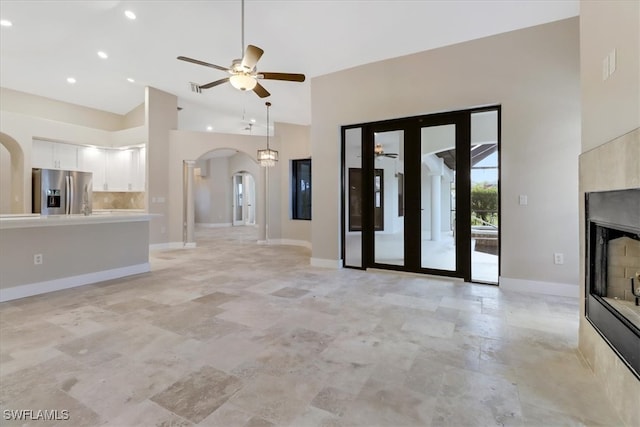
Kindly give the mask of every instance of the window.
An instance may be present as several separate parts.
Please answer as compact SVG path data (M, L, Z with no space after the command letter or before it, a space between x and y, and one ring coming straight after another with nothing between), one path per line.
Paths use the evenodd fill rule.
M302 159L298 160L292 160L292 218L294 219L311 220L311 159Z

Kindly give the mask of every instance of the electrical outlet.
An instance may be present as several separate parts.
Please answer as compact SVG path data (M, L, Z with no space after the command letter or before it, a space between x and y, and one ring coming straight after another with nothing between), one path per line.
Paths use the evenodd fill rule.
M564 264L564 257L562 253L554 253L554 264L559 265Z
M43 255L41 254L34 254L33 261L34 261L34 265L39 265L43 264Z

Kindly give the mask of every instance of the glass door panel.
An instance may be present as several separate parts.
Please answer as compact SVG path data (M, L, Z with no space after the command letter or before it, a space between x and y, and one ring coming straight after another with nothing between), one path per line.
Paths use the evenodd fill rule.
M382 132L375 132L373 141L374 145L373 191L374 233L374 263L382 264L405 266L404 214L404 208L400 209L399 197L401 193L399 182L403 181L404 165L404 130L393 130Z
M470 149L471 177L471 239L472 281L497 284L499 275L499 188L498 114L497 110L472 113L471 118L471 145Z
M233 225L244 225L244 215L243 192L243 177L240 173L233 176L233 192L234 196L233 207Z
M363 202L362 198L363 192L362 161L362 128L351 128L344 131L344 178L346 182L345 201L344 206L345 212L344 219L345 223L343 245L344 243L344 258L345 266L354 267L362 267L362 228Z
M455 243L456 209L455 197L456 181L456 124L446 124L436 126L422 127L420 132L421 156L420 166L421 210L421 268L456 271L456 247Z

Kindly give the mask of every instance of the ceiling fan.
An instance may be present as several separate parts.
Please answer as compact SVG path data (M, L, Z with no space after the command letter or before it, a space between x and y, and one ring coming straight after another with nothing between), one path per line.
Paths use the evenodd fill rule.
M253 90L261 99L270 96L270 93L257 81L262 79L267 80L275 80L301 82L305 81L305 74L270 72L258 72L256 66L264 51L260 48L253 45L248 45L244 50L244 0L241 0L241 22L242 42L243 55L241 59L234 59L229 67L224 67L183 56L178 56L176 59L212 68L227 72L230 76L202 85L195 85L198 93L203 89L208 89L229 82L234 87L242 91Z
M374 153L376 157L380 157L382 156L391 158L395 158L394 159L398 157L398 153L385 153L383 149L382 144L376 144L374 148Z

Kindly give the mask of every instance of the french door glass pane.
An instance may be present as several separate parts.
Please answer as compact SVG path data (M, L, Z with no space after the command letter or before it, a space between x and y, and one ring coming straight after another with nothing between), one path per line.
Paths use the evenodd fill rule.
M345 161L344 165L345 169L345 176L348 191L345 191L345 238L344 242L345 246L345 266L356 267L362 267L362 168L362 161L361 157L362 149L362 128L352 128L345 131Z
M374 263L404 266L404 209L399 209L399 196L405 193L400 191L399 182L403 181L404 167L404 131L400 130L383 132L375 132L374 137L374 186L373 190L374 230Z
M454 124L425 127L421 128L421 261L422 268L456 271L455 220L456 144L456 128Z
M498 283L499 248L498 207L499 194L498 189L498 137L497 133L498 121L498 112L496 110L476 113L471 114L471 196L471 219L472 281L492 283Z

